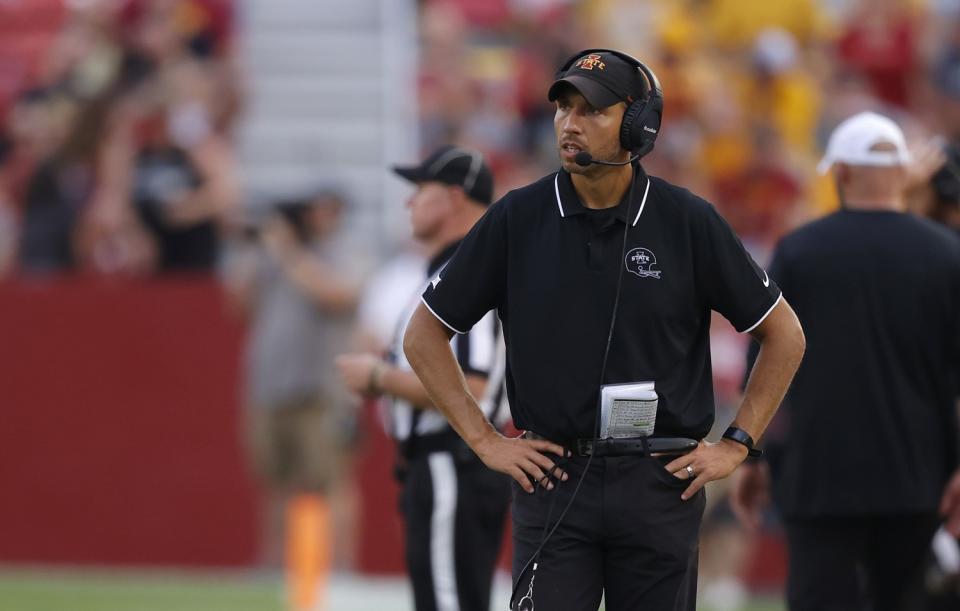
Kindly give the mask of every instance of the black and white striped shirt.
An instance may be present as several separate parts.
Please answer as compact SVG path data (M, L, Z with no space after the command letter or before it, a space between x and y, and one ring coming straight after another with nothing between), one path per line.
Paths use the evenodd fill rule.
M488 378L483 396L477 398L484 415L500 429L509 419L504 382L506 360L505 349L500 321L495 311L489 311L468 333L455 335L451 340L451 346L459 364L466 375L474 375ZM419 437L447 431L451 428L442 413L435 409L420 409L403 399L395 397L388 409L387 434L399 441L406 441L413 435ZM399 322L388 358L395 366L404 370L412 370L402 351L402 340L410 319L420 302L420 295L447 263L459 244L457 242L447 247L429 262L426 281L411 298L409 307Z

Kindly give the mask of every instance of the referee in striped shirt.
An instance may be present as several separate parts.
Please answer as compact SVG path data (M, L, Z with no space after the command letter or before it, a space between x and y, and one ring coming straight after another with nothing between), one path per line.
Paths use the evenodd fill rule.
M405 521L406 561L413 584L416 611L488 611L493 572L499 550L510 493L509 477L488 469L454 431L433 403L403 354L401 345L407 323L428 284L435 280L462 240L492 202L493 181L491 172L479 152L446 145L432 154L418 166L393 168L396 173L417 185L417 191L408 202L414 238L424 245L429 263L423 286L411 298L386 359L368 354L342 355L337 363L344 381L353 391L369 396L383 396L393 401L384 420L389 433L398 443L397 473L402 485L400 505ZM454 336L450 345L464 373L469 388L490 421L501 424L509 417L504 395L505 354L499 318L491 310L468 333Z

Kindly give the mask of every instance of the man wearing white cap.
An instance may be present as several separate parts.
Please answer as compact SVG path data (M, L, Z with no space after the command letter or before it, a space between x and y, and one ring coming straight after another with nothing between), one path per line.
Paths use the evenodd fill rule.
M825 174L836 164L851 166L878 168L889 168L885 173L892 178L895 174L904 179L903 169L911 161L902 130L890 119L874 112L862 112L842 122L834 131L829 139L826 153L817 168L821 174ZM891 194L891 199L897 199L903 186L895 194Z
M769 429L766 440L771 479L762 464L743 465L734 483L733 502L736 513L749 526L756 527L762 503L769 489L785 524L789 554L787 594L790 611L917 608L913 596L933 534L941 524L954 536L960 535L960 504L955 373L960 362L960 241L937 224L903 213L909 155L902 132L892 120L874 113L861 113L841 123L831 135L820 171L833 171L842 209L786 236L776 249L769 273L794 307L807 336L807 355L781 408L782 418Z

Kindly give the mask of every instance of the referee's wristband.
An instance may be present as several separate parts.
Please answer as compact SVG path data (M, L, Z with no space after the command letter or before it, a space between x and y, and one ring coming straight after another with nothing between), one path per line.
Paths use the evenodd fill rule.
M731 440L746 447L748 451L748 457L755 458L763 455L763 451L754 447L754 441L750 435L742 429L732 426L723 433L722 438Z

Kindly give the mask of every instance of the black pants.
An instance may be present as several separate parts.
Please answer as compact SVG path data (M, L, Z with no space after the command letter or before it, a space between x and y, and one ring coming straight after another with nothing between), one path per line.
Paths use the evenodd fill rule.
M471 453L433 452L409 460L401 494L401 509L405 517L406 560L414 591L416 611L488 611L493 573L501 544L510 491L508 477L490 470Z
M791 611L896 611L916 608L912 598L919 590L923 565L939 522L936 515L909 515L792 519L785 522L788 546L789 564L787 591L788 604Z
M594 458L572 507L540 555L534 583L533 600L537 609L563 611L596 611L605 593L607 611L691 611L695 610L699 528L705 503L705 495L702 491L686 502L679 497L688 484L664 470L665 460L640 457ZM517 485L513 486L513 577L516 584L520 571L539 545L548 513L551 527L566 505L587 462L587 458L573 458L564 465L571 478L552 491L525 492ZM531 573L528 571L522 578L515 603L527 592Z

